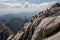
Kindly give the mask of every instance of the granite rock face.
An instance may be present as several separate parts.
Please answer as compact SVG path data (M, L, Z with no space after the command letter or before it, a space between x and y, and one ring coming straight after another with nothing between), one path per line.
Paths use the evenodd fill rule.
M0 23L0 40L6 40L9 36L10 35L12 34L11 30L6 26L2 23Z
M49 9L46 10L48 11L43 11L39 13L39 14L34 16L30 21L31 22L26 23L24 27L23 27L21 31L20 31L15 35L10 35L7 40L48 40L46 39L51 40L60 40L60 31L59 33L60 29L60 4L58 3L57 3L54 5Z

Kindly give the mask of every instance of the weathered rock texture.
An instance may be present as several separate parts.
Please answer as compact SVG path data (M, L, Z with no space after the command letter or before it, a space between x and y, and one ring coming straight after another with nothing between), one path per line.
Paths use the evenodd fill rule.
M39 14L34 16L31 20L31 21L25 24L24 28L15 35L11 35L10 38L9 36L7 40L47 40L45 39L52 40L60 40L60 36L59 33L60 35L59 29L60 31L60 4L58 3L57 3L54 5L49 9L47 9L47 11L40 12Z
M9 36L10 35L12 34L11 30L6 26L2 23L0 23L0 40L6 40Z

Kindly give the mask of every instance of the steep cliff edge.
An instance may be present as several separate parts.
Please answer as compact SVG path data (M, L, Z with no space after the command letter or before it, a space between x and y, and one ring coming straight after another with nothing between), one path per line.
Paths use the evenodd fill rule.
M5 40L12 34L13 34L11 30L9 29L11 28L9 28L2 23L0 23L0 40Z
M54 35L60 34L59 32L60 31L60 4L59 3L57 3L51 7L50 9L47 9L47 11L43 11L39 13L38 15L35 15L30 21L31 21L25 24L24 28L15 35L11 35L10 37L9 36L7 40L46 40L46 39L51 40L51 39L53 40L51 37L54 36L53 38L58 36L57 36ZM58 40L60 40L60 38L58 37ZM60 36L60 35L59 35ZM57 38L56 39L57 39Z

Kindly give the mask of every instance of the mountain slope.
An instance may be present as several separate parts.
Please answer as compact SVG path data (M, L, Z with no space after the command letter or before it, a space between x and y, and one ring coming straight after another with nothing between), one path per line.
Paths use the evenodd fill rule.
M24 19L18 18L11 18L9 22L4 25L8 26L14 33L14 34L21 30L26 22L28 22L28 20L26 19L22 20Z
M14 33L9 29L11 28L9 28L2 23L0 23L0 40L6 40L9 36L10 35Z
M49 37L50 37L57 34L58 32L59 34L60 28L60 4L58 3L57 3L54 5L49 9L46 10L48 11L43 11L39 13L39 14L34 16L30 21L31 22L26 23L24 27L23 27L21 31L20 31L15 35L11 36L6 40L10 40L8 39L13 40L45 40L46 38L49 40L48 36ZM60 40L60 38L58 36L59 39L57 40ZM55 37L56 36L54 36L54 37ZM54 39L54 38L53 37L53 39Z

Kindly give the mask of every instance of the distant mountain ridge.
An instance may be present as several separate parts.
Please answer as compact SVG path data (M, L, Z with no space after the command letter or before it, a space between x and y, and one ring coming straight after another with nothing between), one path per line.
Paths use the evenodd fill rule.
M25 23L26 23L31 20L32 17L38 13L33 12L31 13L26 13L22 12L24 13L12 14L6 14L2 16L0 16L0 22L4 24L8 27L15 33L22 29ZM15 30L16 30L16 31L15 32Z
M6 28L12 30L12 32L8 30L9 32L5 34L9 34L9 32L11 32L12 33L13 32L13 34L10 35L6 35L10 37L6 37L6 40L45 40L45 39L48 39L49 40L49 37L54 36L55 37L54 35L57 33L59 33L60 30L60 4L59 3L56 3L50 9L47 9L45 11L42 11L36 15L34 14L33 17L32 17L32 14L27 14L27 15L25 14L25 15L22 15L23 17L20 16L21 14L18 14L18 15L13 14L13 15L11 14L9 15L9 14L0 17L1 18L0 21L1 23L3 23L0 25L0 28L2 24L4 24L5 25L3 28L5 29ZM4 40L3 37L5 38L4 34L5 35L4 32L5 32L5 30L4 31L2 31L3 29L1 31L1 34L3 35L1 36L2 37L1 39ZM55 40L57 39L57 36ZM29 15L27 16L27 15ZM30 16L28 17L28 16ZM30 19L30 18L32 18ZM5 27L5 26L7 26ZM20 29L20 28L22 28ZM58 38L60 38L58 37ZM23 14L24 14L24 13ZM18 15L19 15L19 16ZM26 15L26 16L25 15ZM35 15L35 16L34 15ZM7 28L8 27L8 28ZM60 36L60 35L59 35ZM2 36L3 36L3 37ZM54 39L54 38L53 38Z

